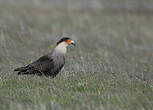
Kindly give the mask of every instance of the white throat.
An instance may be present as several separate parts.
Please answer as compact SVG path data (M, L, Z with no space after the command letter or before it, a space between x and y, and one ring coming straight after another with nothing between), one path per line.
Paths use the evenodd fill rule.
M65 42L63 42L59 44L55 47L55 50L57 53L66 54L67 50L67 48L65 48L69 45Z

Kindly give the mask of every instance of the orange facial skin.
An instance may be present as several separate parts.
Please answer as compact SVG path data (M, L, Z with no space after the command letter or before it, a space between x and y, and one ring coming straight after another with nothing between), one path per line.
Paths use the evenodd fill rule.
M71 41L73 40L69 39L65 42L69 45L70 43L71 45Z

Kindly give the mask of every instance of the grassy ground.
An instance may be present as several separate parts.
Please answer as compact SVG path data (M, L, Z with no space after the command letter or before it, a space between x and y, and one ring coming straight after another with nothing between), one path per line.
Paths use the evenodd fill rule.
M99 11L81 11L62 9L52 9L36 7L4 6L0 5L0 10L0 110L45 110L49 109L58 110L67 110L71 109L76 110L141 110L151 110L153 107L153 54L153 15L150 13L146 13L114 12ZM18 76L13 70L14 68L28 64L30 62L51 51L59 37L55 37L62 33L68 33L72 34L72 38L77 42L77 47L74 48L70 47L67 56L66 64L64 68L57 77L53 79L45 77L33 76Z

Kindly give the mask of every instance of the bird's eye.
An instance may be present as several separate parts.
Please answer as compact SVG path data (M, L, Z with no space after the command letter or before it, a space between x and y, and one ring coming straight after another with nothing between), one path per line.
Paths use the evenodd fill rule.
M69 39L67 40L66 41L67 44L71 44L71 39Z

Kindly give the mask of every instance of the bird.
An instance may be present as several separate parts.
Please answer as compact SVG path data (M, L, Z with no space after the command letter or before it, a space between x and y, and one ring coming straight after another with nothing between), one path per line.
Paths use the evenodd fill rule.
M35 74L41 76L41 75L54 77L60 72L63 67L65 63L65 60L67 51L67 47L70 45L74 45L74 46L76 45L74 41L70 38L68 37L64 37L62 38L56 43L56 47L49 53L43 56L42 56L38 59L30 64L29 64L26 66L21 67L14 69L14 71L18 71L18 75L24 75Z

